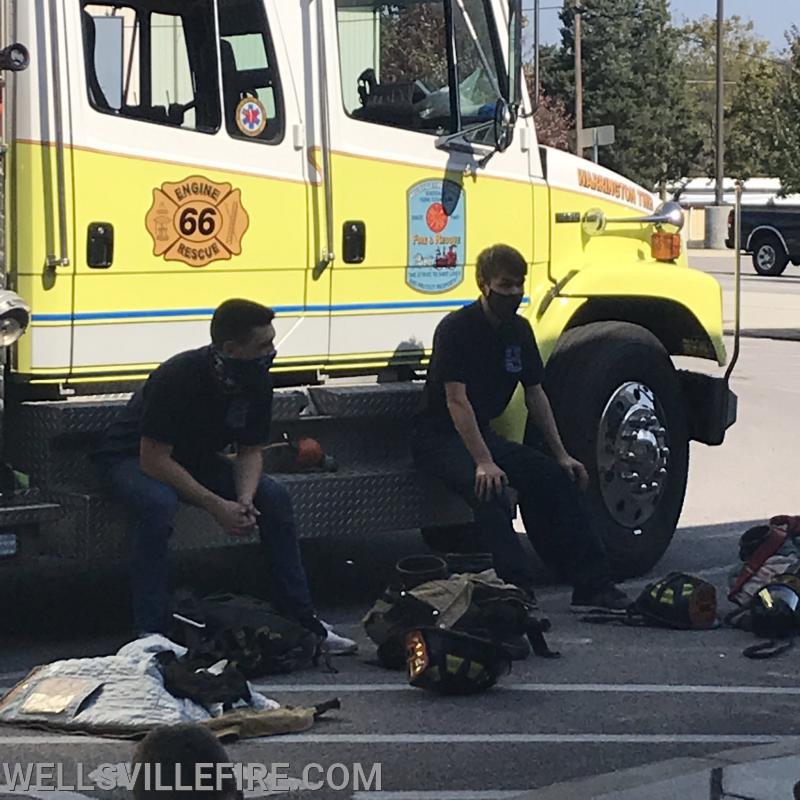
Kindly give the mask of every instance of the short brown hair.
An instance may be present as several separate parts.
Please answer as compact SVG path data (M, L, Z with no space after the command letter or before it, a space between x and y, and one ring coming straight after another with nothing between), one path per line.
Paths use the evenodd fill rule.
M211 339L215 346L220 347L227 341L233 341L243 345L248 341L254 329L270 324L275 319L275 312L270 308L255 302L244 299L229 299L222 303L215 311L211 323Z
M509 245L497 244L483 250L478 256L476 267L476 277L478 285L486 285L499 276L505 274L520 278L526 277L528 268L524 256L517 250Z
M199 787L188 789L195 784L197 764L228 764L229 760L225 749L209 729L199 724L186 723L167 726L159 726L150 731L137 746L132 759L133 765L141 765L134 779L133 795L136 800L162 800L165 796L190 799L201 798L208 800L233 800L240 796L234 776L226 773L220 781L214 771L205 771L201 785L214 788L202 791ZM164 787L176 787L178 777L182 790L167 791Z

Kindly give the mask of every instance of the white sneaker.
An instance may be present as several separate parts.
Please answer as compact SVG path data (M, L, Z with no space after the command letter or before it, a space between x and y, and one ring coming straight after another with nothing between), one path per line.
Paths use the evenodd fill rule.
M325 643L327 650L330 655L346 655L355 654L358 650L358 644L353 640L338 634L333 630L333 626L323 620L319 620L327 632L327 637Z

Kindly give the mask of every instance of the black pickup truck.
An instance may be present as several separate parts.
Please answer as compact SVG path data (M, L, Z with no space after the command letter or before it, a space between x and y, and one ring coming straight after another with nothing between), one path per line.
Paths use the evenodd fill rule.
M752 255L754 269L759 275L770 276L780 276L790 261L795 266L800 265L800 206L783 206L768 205L742 207L741 249ZM730 212L728 220L728 236L726 243L729 248L734 248L734 211Z

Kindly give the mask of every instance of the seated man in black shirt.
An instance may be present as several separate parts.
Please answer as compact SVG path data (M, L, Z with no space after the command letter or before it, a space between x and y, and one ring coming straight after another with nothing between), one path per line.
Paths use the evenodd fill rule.
M583 496L589 479L585 467L565 450L542 383L543 365L529 321L516 314L523 296L527 265L522 255L509 246L497 245L482 252L477 259L477 281L482 294L476 302L448 315L436 329L426 388L426 407L418 418L414 440L414 456L418 467L442 479L472 505L481 546L493 555L497 575L532 592L533 572L512 524L512 511L505 489L509 483L519 494L523 513L527 504L536 508L536 517L550 521L546 535L552 536L563 570L573 582L573 608L602 607L622 611L629 603L627 596L612 583L605 547L593 526ZM503 413L519 383L523 384L529 417L542 433L553 457L499 436L488 424Z
M167 545L179 499L206 510L232 537L257 527L271 570L273 601L277 608L326 638L330 653L355 652L356 643L338 635L316 618L299 552L290 497L282 485L263 474L262 448L268 443L273 390L269 370L275 356L273 310L256 303L237 299L224 302L216 311L211 322L211 345L177 354L158 367L120 413L95 453L95 461L112 493L132 513L134 541L131 574L136 633L165 631L168 608ZM230 445L236 445L236 455L231 459L219 454Z

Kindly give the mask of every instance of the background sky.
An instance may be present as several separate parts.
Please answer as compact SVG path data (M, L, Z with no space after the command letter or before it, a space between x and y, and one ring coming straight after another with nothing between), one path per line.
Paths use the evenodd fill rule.
M800 0L725 0L725 16L737 15L754 22L756 33L769 40L774 50L781 51L785 45L783 33L793 24L800 25ZM671 6L675 22L679 23L685 18L693 19L705 15L716 16L716 0L671 0ZM541 8L542 41L547 44L560 42L558 10L563 4L557 0L540 0ZM523 0L523 4L526 8L534 6L532 0Z

